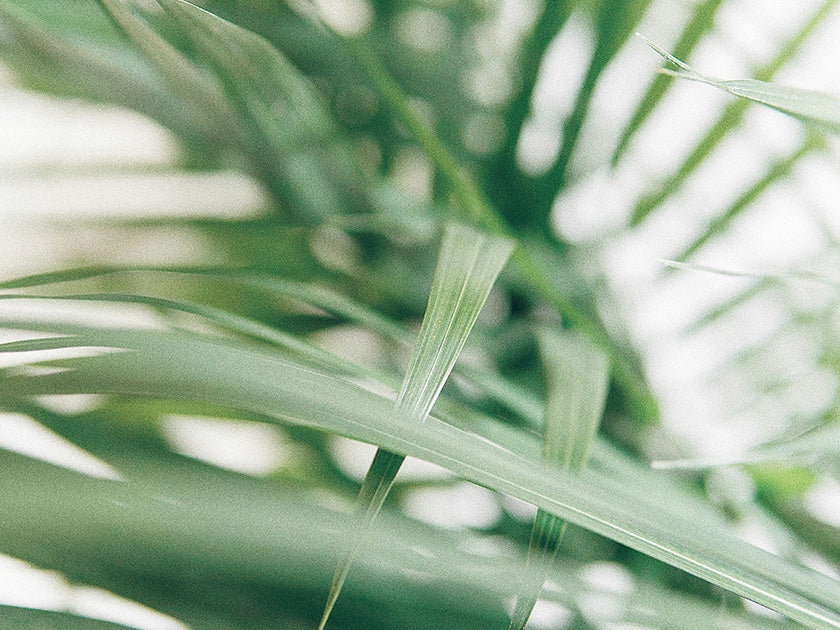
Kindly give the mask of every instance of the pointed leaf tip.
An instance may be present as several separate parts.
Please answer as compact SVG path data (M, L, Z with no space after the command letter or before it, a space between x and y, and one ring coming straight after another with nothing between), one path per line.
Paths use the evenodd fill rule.
M586 338L571 332L559 333L549 329L539 330L538 339L547 382L547 395L544 418L543 459L556 464L563 470L576 473L583 471L603 413L609 380L609 364L606 355ZM565 521L539 509L533 525L526 565L538 564L541 571L526 580L517 599L509 630L521 630L526 626L558 551L565 528Z
M686 63L654 44L643 36L637 34L650 48L669 62L681 69L678 71L662 70L666 73L676 77L705 83L734 95L772 108L805 122L810 123L834 133L840 133L840 99L833 95L811 90L781 86L770 82L754 79L721 80L701 73Z
M584 468L591 443L594 439L603 412L609 380L609 363L605 354L585 338L574 333L559 333L549 330L543 330L538 334L542 358L545 367L548 392L544 424L544 457L549 460L556 460L564 470L579 472Z
M428 417L499 274L513 250L513 240L504 237L488 235L458 223L448 223L445 228L426 310L396 404L397 410L405 413L409 422L422 423ZM358 526L350 535L346 552L338 564L318 630L323 629L336 602L359 548L362 535L368 531L383 505L405 457L379 448L363 482L357 503Z

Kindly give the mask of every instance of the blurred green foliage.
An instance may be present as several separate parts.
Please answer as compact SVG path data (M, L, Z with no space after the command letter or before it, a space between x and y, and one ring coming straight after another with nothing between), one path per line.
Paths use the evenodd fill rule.
M802 457L783 469L772 463L747 467L756 492L740 504L709 491L710 473L691 471L675 476L650 470L640 459L657 421L656 400L600 275L578 261L586 252L551 229L551 207L575 182L574 157L597 88L653 3L648 0L551 0L521 4L523 22L511 33L500 19L505 3L482 0L405 0L338 3L359 32L339 34L319 21L307 0L206 0L204 14L181 2L0 0L0 59L21 87L57 96L129 108L154 120L178 138L176 172L237 170L258 181L266 197L260 216L232 220L139 217L115 224L138 235L185 227L203 235L205 259L175 269L122 268L90 251L73 261L93 268L3 284L3 290L76 297L64 310L84 312L90 304L109 300L153 317L168 333L138 336L8 319L3 326L61 335L68 339L5 348L8 352L88 344L126 349L131 358L44 364L72 369L52 380L15 368L3 369L0 407L34 420L113 467L123 481L96 479L1 449L0 551L147 605L199 630L315 627L348 532L350 502L360 483L336 458L336 433L397 446L413 437L412 453L446 462L463 477L544 500L540 507L585 526L570 528L543 599L561 607L549 627L780 628L798 624L757 614L724 588L755 598L814 628L840 628L840 584L799 565L805 559L838 570L838 531L804 510L801 498L825 469ZM401 511L417 490L447 491L459 482L452 478L397 482L374 540L367 540L329 623L334 628L504 628L525 569L523 550L531 523L497 493L502 515L488 528L452 530L418 522ZM516 239L518 250L502 274L433 415L429 428L377 433L385 403L358 393L357 425L338 413L352 406L348 384L305 393L299 417L270 400L270 353L299 368L394 389L403 373L429 294L442 222L455 218ZM584 486L541 465L537 441L546 386L535 330L573 328L602 350L612 366L605 412ZM528 174L517 160L517 147L530 116L536 81L550 47L572 18L589 26L593 40L581 85L564 86L574 104L558 128L560 147L542 173ZM286 459L263 478L230 471L181 453L166 436L173 417L182 416L270 423L288 450ZM672 176L640 201L631 220L639 224L658 210L742 120L748 101L731 103ZM701 235L687 255L730 226L732 219L825 140L815 130L789 159L779 161ZM649 87L610 154L617 167L674 78L650 73ZM17 628L105 628L110 626L67 615L0 607L0 619ZM722 0L694 3L674 51L686 58L713 28ZM836 2L824 2L756 76L768 81L826 17ZM745 522L758 522L775 542L778 558L753 554L733 532ZM63 412L33 394L108 393L84 412ZM481 453L481 439L512 455L500 464L498 485ZM565 505L558 492L534 482L541 470L572 496ZM591 568L608 567L624 586L587 577ZM446 445L446 422L469 435ZM337 417L315 417L333 398ZM824 456L835 476L837 451L828 448ZM115 223L101 220L85 228L106 229ZM274 376L299 387L288 372Z

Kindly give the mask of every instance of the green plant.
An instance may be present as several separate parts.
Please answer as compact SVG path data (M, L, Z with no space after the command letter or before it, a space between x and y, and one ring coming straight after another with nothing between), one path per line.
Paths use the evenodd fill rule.
M0 57L24 86L53 94L128 107L166 126L181 144L178 174L233 168L247 174L265 190L265 208L255 217L228 219L138 218L123 225L145 234L188 226L208 242L206 258L183 265L121 265L89 251L79 257L83 266L0 282L2 303L49 306L42 318L2 309L2 327L28 333L0 346L18 364L2 369L0 407L30 418L98 458L112 478L98 479L3 449L0 453L0 551L147 605L196 628L344 627L522 627L538 599L557 608L556 627L840 628L840 581L802 563L835 570L840 564L837 529L808 515L802 497L818 479L837 477L834 418L835 400L785 426L789 444L770 444L745 457L750 496L712 491L718 462L694 461L680 478L645 464L646 440L660 430L657 401L598 266L585 261L592 244L576 244L550 227L552 204L571 195L587 169L574 164L602 77L650 7L647 0L547 1L515 45L512 95L493 101L464 95L462 61L474 51L475 26L495 12L492 3L371 2L362 22L339 22L321 14L331 3L186 1L76 0L64 3L0 0ZM682 77L705 82L815 124L790 157L775 163L685 249L687 259L731 225L769 187L806 156L831 150L824 130L836 131L839 108L833 98L767 84L831 11L831 1L823 3L751 81L723 82L708 78L660 50ZM529 119L539 69L557 35L575 18L592 26L592 55L564 124L557 154L542 174L529 175L517 164L516 149ZM235 473L182 453L166 432L183 417L267 425L289 453L284 463L264 478ZM462 479L492 490L496 509L505 494L538 507L528 562L505 551L511 542L523 548L532 524L509 508L485 530L436 528L395 509L423 491L457 488ZM745 117L749 100L733 100L672 176L639 200L627 219L636 226L653 217ZM607 159L618 169L634 139L674 81L673 72L655 77ZM818 363L837 374L836 342L828 322L837 302L834 294L824 305L798 310L784 324L822 333ZM333 457L338 435L379 447L360 494L361 521L350 503L360 486ZM111 628L80 616L0 606L0 619L24 627ZM722 1L698 2L674 50L686 59L711 28ZM791 295L766 275L695 322L699 329L758 294ZM443 478L393 484L397 470L408 455L449 470ZM771 554L741 540L736 524L759 524L779 550ZM106 304L145 318L142 325L98 323L95 317ZM102 394L80 412L61 411L53 396ZM758 602L788 619L761 616L736 596ZM736 374L762 348L748 348L728 371ZM606 567L620 580L591 579ZM478 314L487 299L497 313Z

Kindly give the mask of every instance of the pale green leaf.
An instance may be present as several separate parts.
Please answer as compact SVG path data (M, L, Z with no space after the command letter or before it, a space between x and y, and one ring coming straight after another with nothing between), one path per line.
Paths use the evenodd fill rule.
M669 260L661 260L660 262L672 269L705 272L729 277L748 278L763 281L769 281L779 283L802 282L809 282L825 286L835 290L840 290L840 282L816 273L796 270L790 271L754 271L726 269L703 265Z
M566 521L539 508L536 514L531 533L526 561L526 567L533 567L534 573L526 573L526 577L516 598L514 608L508 630L521 630L525 627L536 604L542 592L544 585L552 570L566 527Z
M591 444L594 438L603 413L608 384L608 361L603 352L586 339L573 333L560 334L546 330L539 336L541 352L547 374L548 392L544 430L544 456L547 461L556 460L562 469L577 472L585 467Z
M366 327L388 339L407 345L411 343L412 335L407 329L331 289L249 273L194 270L188 272L172 269L150 268L92 267L29 276L0 283L0 288L24 288L71 281L79 281L105 274L145 274L180 277L192 282L202 279L248 286L274 296L292 298ZM596 436L591 464L613 477L627 482L625 494L637 493L641 498L653 494L669 498L666 506L679 512L693 514L696 519L719 522L722 517L709 506L678 487L670 477L651 477L645 467L632 460ZM329 354L327 363L320 360L325 353L301 340L288 344L288 335L234 314L222 312L216 318L215 309L185 302L133 296L131 300L147 300L149 304L203 315L220 326L279 345L311 359L318 365L330 365L340 373L371 377L393 389L399 386L389 375L377 373ZM532 393L487 369L461 364L454 369L493 398L515 412L534 427L545 426L543 415L544 404ZM442 397L436 404L437 415L451 424L482 435L491 440L501 442L526 457L539 457L540 449L519 432L497 421L458 405ZM41 341L43 347L58 347L58 342ZM30 323L28 329L41 331ZM0 348L13 349L12 343Z
M638 131L648 119L658 104L666 94L674 78L659 73L651 83L622 133L620 139L611 159L613 165L618 164L626 149ZM685 25L679 39L674 45L674 55L679 58L688 58L699 43L714 27L715 17L723 3L723 0L704 0L693 5L691 18Z
M199 574L238 584L256 580L277 589L303 581L314 585L327 578L340 541L335 529L349 526L346 512L324 507L293 490L220 471L211 476L185 474L185 468L168 460L144 458L144 466L131 472L133 483L92 478L0 449L0 514L0 550L59 571L64 566L77 566L81 556L97 567L119 561L123 577L136 579L138 569L146 578L171 575L174 566L188 572L200 565ZM380 579L358 580L355 593L371 601L394 603L391 608L412 616L415 608L432 608L448 598L454 615L486 610L487 619L502 618L499 603L514 595L516 580L499 580L498 575L515 574L523 568L506 554L478 555L464 550L472 535L460 532L437 530L393 513L378 520L374 534L367 539L361 560ZM675 618L683 630L738 630L789 629L791 624L720 608L717 603L687 597L635 578L634 588L613 598L622 604L622 622L673 630ZM557 565L555 578L563 588L547 590L544 599L574 609L604 592L582 579L579 565ZM406 570L434 577L430 581L401 580L402 587L382 589L382 581L398 581ZM470 590L470 598L450 598L453 585ZM18 609L0 609L0 620L15 620ZM65 620L57 613L19 612L26 615ZM193 625L187 613L183 620L197 630L208 627L201 621ZM61 531L63 535L44 537L44 531ZM9 628L29 627L8 623ZM68 624L54 627L76 629Z
M731 132L741 124L747 111L748 100L735 100L726 107L716 121L673 172L638 201L631 215L631 226L638 225L681 188L689 177L703 165L711 154ZM824 0L795 32L778 47L772 58L755 68L755 76L763 81L768 81L795 56L815 31L831 14L837 4L837 0Z
M332 130L332 122L326 109L299 73L281 53L262 37L223 19L185 0L157 0L182 28L185 33L210 62L223 82L234 89L252 114L271 116L271 112L261 107L277 109L274 113L285 121L293 119L297 122L296 128L280 129L276 122L263 121L272 127L274 133L285 133L303 140L320 136L325 129Z
M0 289L10 289L31 288L45 285L86 280L108 275L144 274L178 276L193 280L203 278L250 287L272 295L279 295L295 299L366 327L388 338L407 344L413 343L414 339L409 331L365 306L329 288L303 282L296 282L256 273L215 269L148 267L137 266L127 267L101 265L35 274L7 280L0 282Z
M455 223L450 223L445 231L426 311L398 400L398 406L407 411L412 421L421 422L428 415L458 357L496 278L513 250L513 242L506 238L490 236Z
M204 278L214 281L235 283L257 289L271 295L290 298L312 305L366 327L393 341L409 344L413 335L405 328L331 289L254 274L195 270L191 272L153 268L94 267L33 275L0 283L0 288L23 288L63 282L84 280L106 274L146 274L182 277L192 282ZM614 478L626 480L625 494L637 493L641 498L653 494L668 498L667 508L707 521L721 522L721 516L710 507L679 487L668 477L651 477L645 467L632 460L596 436L591 464ZM289 344L287 334L229 313L221 313L216 317L213 309L185 302L133 296L132 300L141 299L160 307L172 308L208 317L220 326L273 343L311 359L318 365L330 365L343 374L371 377L393 389L399 386L389 375L377 373L329 354L327 363L320 360L327 354L302 340ZM490 370L462 364L454 369L493 398L515 412L534 427L545 426L543 415L544 404L528 390L507 380ZM523 434L497 421L452 403L443 396L436 404L436 415L451 424L482 435L488 439L501 442L526 457L539 457L540 447L523 438ZM43 347L60 347L60 342L37 341ZM5 344L0 349L13 350L15 345ZM29 323L29 330L42 330Z
M649 41L645 40L651 48L681 70L672 73L677 77L708 84L737 96L766 105L805 122L812 123L835 133L840 133L840 100L835 96L816 91L789 87L755 79L721 80L701 73Z
M69 393L119 393L206 401L296 422L374 444L397 454L414 456L447 468L466 479L532 503L554 515L608 537L764 605L814 628L840 628L840 581L789 562L741 541L735 533L712 520L699 519L675 510L670 497L651 493L627 493L625 479L611 479L590 470L577 477L519 455L510 449L429 417L422 425L410 421L390 400L281 356L219 340L209 341L196 336L152 331L95 330L81 335L79 342L89 346L126 349L131 351L51 362L69 369L48 374L5 373L0 383L0 397ZM51 325L53 334L77 334L79 327ZM9 320L5 325L23 329L21 322Z
M487 235L457 223L449 223L445 229L426 311L395 406L414 425L425 421L449 376L483 305L498 275L513 250L513 242L505 238ZM362 484L357 505L360 520L357 532L366 531L381 509L405 457L379 448ZM358 548L358 543L353 542L336 569L319 629L324 627L335 604Z
M413 334L404 327L330 288L301 282L296 282L259 274L211 269L182 269L154 267L135 267L95 266L35 274L0 282L0 289L15 289L39 287L44 285L68 282L82 281L107 275L149 274L153 276L182 277L191 281L203 279L252 288L269 295L290 298L323 310L336 316L365 327L389 339L404 345L411 345L414 340ZM455 369L494 398L536 426L540 419L542 408L542 403L521 387L509 382L490 371L462 364ZM194 312L199 305L192 304L188 312ZM278 331L269 337L286 336ZM182 301L178 302L183 306L188 306ZM246 334L255 334L242 330ZM270 341L267 335L262 337Z
M754 447L743 454L724 458L706 458L675 460L660 460L652 462L653 468L666 469L699 469L750 464L773 463L813 463L826 458L840 458L840 422L830 422L796 436L782 439Z
M47 24L14 1L0 0L0 16L3 26L0 48L4 64L8 64L26 85L35 85L40 89L75 98L115 104L133 109L161 122L184 138L198 141L200 122L187 115L184 109L131 50L122 50L113 45L105 48L74 39L57 29L55 24Z
M163 273L174 272L173 270L153 268L133 267L129 268L114 266L103 265L97 266L85 267L33 274L6 280L0 282L0 289L11 289L28 288L51 284L84 280L110 274L129 273L137 273L146 271Z
M666 506L682 514L692 514L695 518L718 524L723 522L719 513L676 485L667 477L652 477L647 469L597 437L593 447L593 466L608 476L626 481L625 494L643 497L653 494L668 499ZM539 458L542 447L523 432L441 397L435 405L437 416L462 429L479 434L488 440L505 444L508 449L526 458ZM544 406L536 397L510 383L493 372L462 366L462 372L476 383L492 392L499 401L508 404L513 408L522 407L523 418L537 426ZM26 340L0 344L0 352L83 346L86 342L78 336L89 331L85 327L64 325L62 329L63 339L50 338ZM52 332L52 326L20 321L15 324L6 321L7 326L42 332ZM325 302L314 302L328 310L336 304L340 307L346 299L341 296L337 304L330 301L333 292L315 291L311 296L325 298ZM363 368L335 357L339 365L332 368L343 374L355 374ZM397 385L387 376L365 369L362 374L395 389ZM307 286L289 282L290 295L312 297L303 289ZM280 347L294 351L299 356L308 356L299 352L299 348L277 343ZM271 334L261 338L265 340L277 342ZM248 335L249 327L241 329L232 328ZM407 337L409 332L391 323ZM52 299L43 297L25 296L30 299ZM215 320L217 324L224 325L222 320ZM350 305L361 307L349 300ZM190 306L179 301L180 306ZM185 312L198 312L191 309Z
M349 375L362 376L374 376L373 372L326 351L305 340L252 319L220 309L187 301L132 294L116 293L91 293L93 294L39 295L17 294L0 294L0 300L13 299L92 301L149 305L157 309L176 311L195 315L203 318L225 329L270 343L296 353L317 365ZM0 347L14 348L17 341L10 344L2 344ZM387 378L380 374L374 374L380 380Z
M364 38L343 37L343 40L385 102L399 120L410 131L439 171L445 175L453 189L453 195L459 202L457 207L467 218L478 223L493 234L512 235L505 220L490 203L466 169L460 164L424 118L418 114L408 97ZM558 288L545 267L538 264L530 250L520 247L515 250L512 259L531 287L547 301L573 327L583 332L608 352L612 364L613 378L627 396L631 413L643 423L654 421L658 414L657 403L635 367L625 354L604 331L599 321L588 314L563 291ZM649 4L649 0L634 0L627 2L608 2L602 9L598 49L588 71L589 87L578 99L577 114L573 114L566 127L579 126L597 80L609 59L613 56ZM552 188L556 188L556 178L550 172L542 176ZM561 156L554 166L566 165Z
M609 381L609 363L604 353L585 338L571 332L559 333L549 330L541 330L539 336L540 348L546 376L548 394L545 408L543 446L543 459L567 472L578 473L584 469L603 413ZM538 599L559 549L565 527L564 520L539 509L533 525L526 564L534 564L541 570L525 583L516 602L510 625L511 630L524 628Z

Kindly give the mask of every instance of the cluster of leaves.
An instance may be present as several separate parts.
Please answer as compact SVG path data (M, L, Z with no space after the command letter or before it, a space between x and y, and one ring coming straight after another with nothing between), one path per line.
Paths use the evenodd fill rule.
M109 465L117 478L99 479L1 450L0 551L145 604L195 628L276 628L330 623L336 627L523 627L539 598L567 609L566 627L608 627L615 623L662 628L840 627L840 582L800 564L807 557L837 567L840 550L804 513L787 510L771 470L755 469L769 496L723 511L701 492L645 465L637 456L645 431L657 421L657 408L632 349L598 307L600 292L574 265L574 248L549 229L550 208L571 177L570 165L598 81L648 8L649 0L547 1L512 55L516 88L506 99L483 103L465 96L460 68L474 54L473 29L493 12L481 3L372 2L364 35L341 30L306 2L184 2L0 0L0 56L26 88L133 109L157 121L182 141L184 170L236 168L256 179L268 194L263 216L235 221L137 221L139 229L187 223L207 236L215 258L232 264L178 268L97 266L6 281L2 299L60 306L38 320L3 310L2 327L30 334L0 346L23 364L1 370L0 407L31 418ZM528 524L508 513L489 531L447 531L381 507L413 490L394 478L407 455L437 464L456 475L422 485L447 487L460 478L538 506L527 562L483 541L527 541ZM514 158L545 52L572 15L584 15L594 26L593 53L552 165L536 178L521 171ZM246 476L179 454L164 437L167 419L180 415L269 423L301 453L265 479ZM828 1L751 81L716 81L665 55L686 76L834 130L840 109L831 98L766 84L835 4ZM674 176L635 207L634 225L648 218L742 119L748 100L735 100ZM334 435L380 447L361 489L357 511L335 501L360 490L329 454ZM410 50L396 33L411 11L445 20L450 45ZM368 361L317 341L327 330L349 328L369 332L384 357ZM0 607L3 621L64 628L113 627L70 615ZM699 2L674 51L686 58L711 27L722 0ZM662 74L653 81L613 154L615 164L674 79ZM85 316L104 303L155 315L150 327L104 326ZM785 546L777 556L741 541L735 524L749 513ZM582 577L593 563L620 563L632 585L616 592ZM413 196L400 188L397 173L411 156L430 172L428 190ZM58 412L44 395L105 394L89 411ZM478 151L463 129L476 121L500 122L497 141ZM793 621L778 620L719 603L727 592L758 602ZM738 208L719 217L685 257L730 223ZM792 445L798 455L811 453L819 440L808 434ZM808 136L798 156L825 145L819 130ZM478 318L492 289L499 316ZM789 446L769 450L769 460L792 455ZM474 361L457 361L466 346Z

